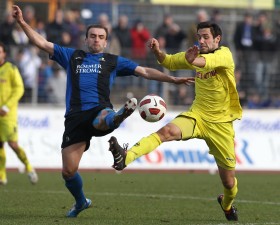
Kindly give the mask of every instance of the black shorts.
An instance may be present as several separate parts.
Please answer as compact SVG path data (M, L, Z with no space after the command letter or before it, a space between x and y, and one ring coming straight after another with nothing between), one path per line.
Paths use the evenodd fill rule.
M67 116L66 116L64 124L65 128L63 136L63 138L61 146L62 149L71 145L77 143L85 141L86 143L86 147L85 151L89 149L90 143L91 138L94 136L98 137L99 136L104 136L112 132L113 130L114 129L110 129L105 131L98 130L96 129L92 126L93 121L101 110L105 108L106 107L97 107L92 109L72 114L73 115Z

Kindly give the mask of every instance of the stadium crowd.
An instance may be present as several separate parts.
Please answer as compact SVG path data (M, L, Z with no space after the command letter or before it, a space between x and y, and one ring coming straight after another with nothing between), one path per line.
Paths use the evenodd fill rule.
M111 21L108 14L101 12L95 22L105 25L110 33L107 50L108 52L130 58L143 65L163 70L155 61L147 46L147 41L152 37L157 38L161 48L170 53L185 51L186 48L197 44L195 23L209 20L218 23L224 31L222 44L233 48L236 66L236 81L242 106L248 108L280 108L280 91L277 72L280 68L280 18L273 18L269 13L262 11L255 11L246 12L240 20L234 24L234 31L232 35L227 30L227 26L224 21L222 12L217 9L198 9L193 15L193 25L186 27L182 27L175 20L173 14L165 14L155 30L149 29L143 17L132 21L127 15L119 15L118 21ZM66 84L66 74L57 64L50 60L46 54L35 47L30 45L25 34L15 22L10 12L6 12L0 22L0 41L8 46L9 55L8 60L18 66L25 85L25 93L20 102L25 103L51 103L63 106ZM67 47L84 48L84 35L86 27L79 10L73 9L58 9L55 14L55 19L49 22L41 19L32 5L28 5L23 8L24 17L30 26L50 41ZM139 89L143 97L143 92L150 93L155 93L162 96L165 90L162 83L155 81L148 82L132 77L125 79L116 80L115 88L125 93L133 87L136 95ZM177 87L169 85L167 91L170 105L190 105L194 97L194 87ZM176 76L186 75L193 76L191 72L182 71L178 72L171 72Z

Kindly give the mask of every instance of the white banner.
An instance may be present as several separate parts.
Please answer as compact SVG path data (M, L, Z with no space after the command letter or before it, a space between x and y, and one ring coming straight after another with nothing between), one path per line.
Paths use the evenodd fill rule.
M236 134L235 142L236 146L237 170L248 170L280 171L280 114L278 110L254 111L244 110L243 116L242 120L234 122ZM30 161L35 168L61 168L61 151L60 147L64 128L64 109L37 108L25 108L21 107L19 111L19 143L25 150ZM186 141L173 141L168 143L164 143L149 155L143 156L131 164L127 169L135 169L194 170L216 170L216 165L214 159L208 152L208 148L204 141L199 139L193 139ZM93 137L91 143L90 149L84 155L80 164L80 168L89 169L109 169L113 163L113 159L108 149L109 145L108 140L113 135L117 137L120 144L127 143L131 146L143 137L157 130L176 116L180 112L168 112L166 116L161 121L154 123L149 123L142 120L137 111L131 117L126 120L119 128L109 135L102 137ZM6 144L7 160L7 168L24 168L12 150Z

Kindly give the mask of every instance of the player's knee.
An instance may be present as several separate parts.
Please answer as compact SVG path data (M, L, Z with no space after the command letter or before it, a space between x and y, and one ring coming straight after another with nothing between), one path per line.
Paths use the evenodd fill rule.
M234 181L235 183L234 179L226 179L221 182L223 182L223 186L227 189L232 189L234 186Z
M173 129L173 128L174 127L169 124L167 124L167 125L161 128L158 132L158 133L164 140L161 141L167 141L176 140L180 139L181 135L178 131L177 129Z
M100 130L104 131L109 129L109 127L106 123L105 119L107 115L111 112L115 112L113 110L109 108L106 108L99 112L99 113L95 119L94 119L92 123L93 127L99 130Z
M18 144L16 143L18 142L8 142L8 145L16 152L20 151L18 150L19 148Z
M64 179L68 179L74 176L77 171L78 170L67 168L63 168L62 172L62 176Z

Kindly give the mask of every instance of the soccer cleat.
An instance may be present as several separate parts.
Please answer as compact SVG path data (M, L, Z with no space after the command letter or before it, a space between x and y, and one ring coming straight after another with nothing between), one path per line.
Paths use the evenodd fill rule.
M131 98L131 99L127 101L123 107L118 111L116 113L114 119L114 123L115 127L117 127L128 117L134 112L137 107L137 99L135 98Z
M6 180L8 179L0 179L0 185L6 185L8 181Z
M28 177L30 181L32 184L36 184L38 181L38 176L35 170L31 170L33 171L28 172Z
M117 140L116 137L112 136L109 141L109 152L110 150L112 154L114 159L114 163L112 167L116 170L120 171L124 169L126 167L125 162L126 155L127 153L127 149L128 145L124 145L124 148L123 148L119 145Z
M91 207L92 205L92 201L90 199L86 199L86 201L82 207L80 208L76 208L76 207L75 203L74 205L69 211L67 214L67 217L72 218L77 217L79 213L86 209Z
M237 208L236 208L233 206L231 206L230 210L224 210L222 206L222 202L224 195L222 194L218 196L217 199L217 200L221 207L224 213L227 220L230 221L238 221L238 219Z

